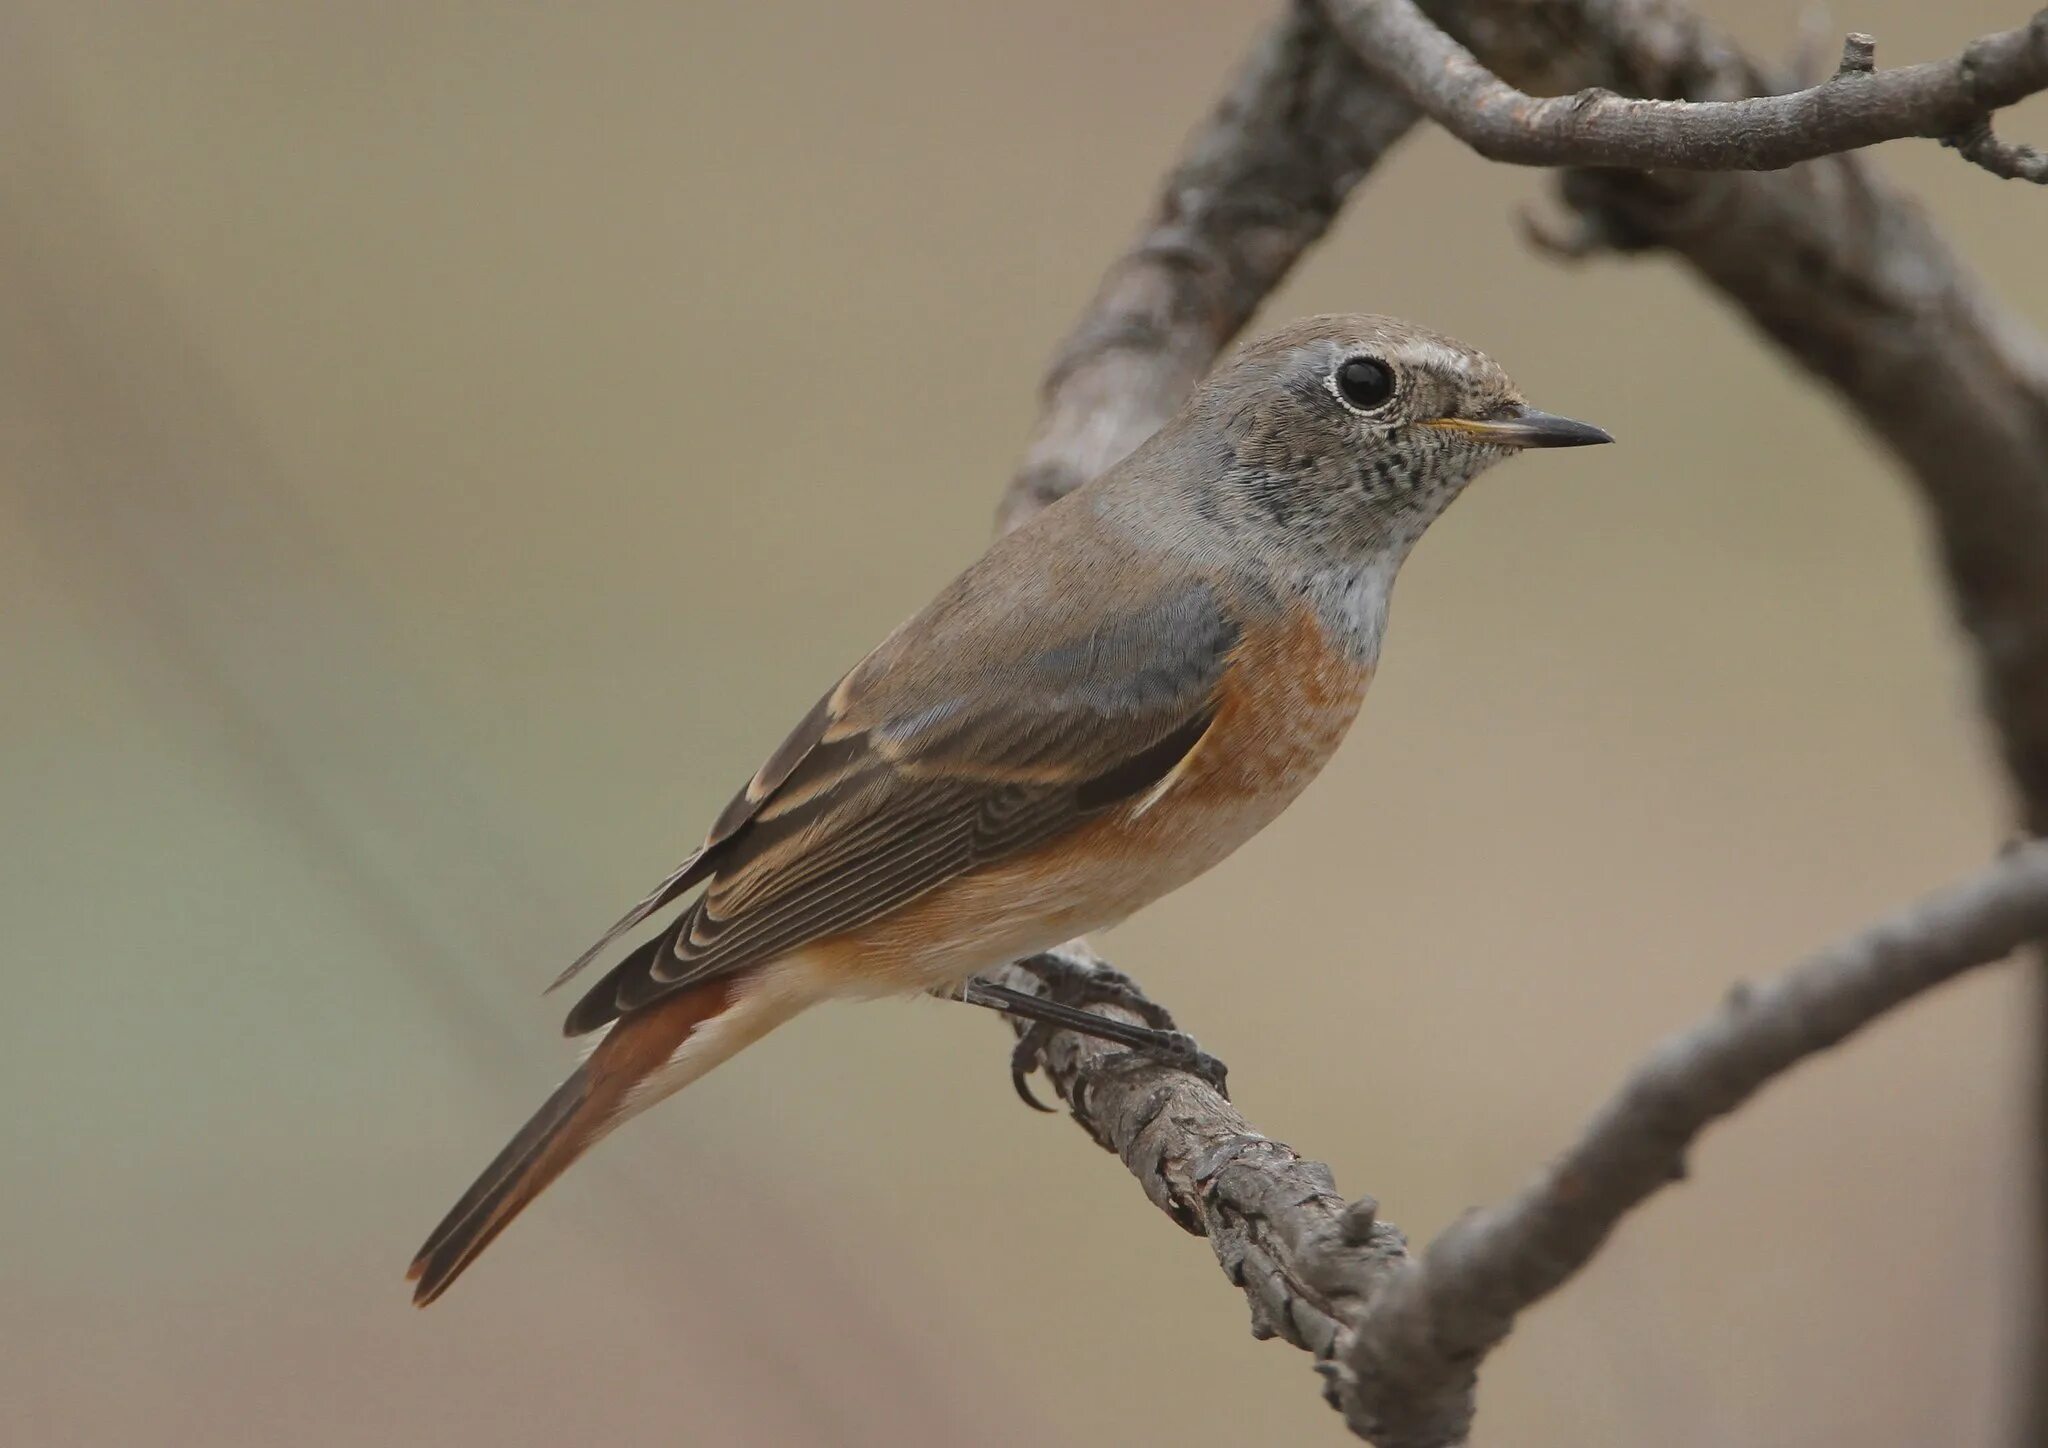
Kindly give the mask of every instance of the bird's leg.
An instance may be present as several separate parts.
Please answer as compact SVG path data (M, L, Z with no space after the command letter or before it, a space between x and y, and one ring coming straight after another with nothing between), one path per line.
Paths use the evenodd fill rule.
M1032 1025L1020 1036L1012 1056L1013 1083L1024 1102L1039 1110L1050 1110L1031 1093L1025 1077L1043 1066L1043 1054L1053 1034L1060 1029L1107 1041L1163 1065L1199 1076L1227 1097L1227 1068L1177 1028L1167 1010L1146 998L1128 977L1108 967L1087 967L1048 952L1015 963L1046 984L1046 996L1016 990L976 978L965 983L949 997L1032 1021ZM1145 1024L1127 1022L1085 1009L1087 1004L1113 1004L1140 1016Z

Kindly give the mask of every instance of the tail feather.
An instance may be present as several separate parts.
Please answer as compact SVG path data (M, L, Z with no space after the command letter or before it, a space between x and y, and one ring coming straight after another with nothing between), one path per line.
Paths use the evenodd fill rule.
M576 1129L591 1100L589 1068L582 1065L563 1083L496 1158L429 1236L409 1268L407 1279L416 1282L415 1304L423 1307L437 1298L512 1218L581 1153L595 1136L587 1127Z
M727 977L704 982L617 1022L586 1059L555 1091L435 1228L412 1262L406 1277L415 1284L414 1303L422 1307L435 1300L518 1214L581 1155L619 1123L710 1068L793 1013L799 1002L773 1003L756 994L742 998L743 978ZM715 1021L749 999L767 1008L744 1013L756 1018L730 1031L708 1032L700 1050L684 1049L705 1023Z

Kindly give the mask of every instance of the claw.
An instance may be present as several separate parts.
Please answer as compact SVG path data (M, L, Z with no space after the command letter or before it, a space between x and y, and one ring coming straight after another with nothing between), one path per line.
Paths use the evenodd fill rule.
M1012 1066L1012 1084L1017 1094L1024 1104L1036 1111L1047 1114L1055 1114L1055 1108L1044 1104L1031 1089L1026 1073Z
M1172 1063L1180 1069L1196 1076L1208 1084L1227 1101L1231 1099L1227 1084L1228 1067L1220 1059L1200 1048L1191 1037L1184 1037L1187 1043L1187 1056Z
M1053 1115L1057 1109L1043 1103L1031 1089L1028 1079L1029 1075L1041 1067L1043 1050L1050 1035L1049 1029L1042 1023L1035 1023L1019 1038L1011 1055L1011 1073L1013 1086L1021 1100L1034 1110Z

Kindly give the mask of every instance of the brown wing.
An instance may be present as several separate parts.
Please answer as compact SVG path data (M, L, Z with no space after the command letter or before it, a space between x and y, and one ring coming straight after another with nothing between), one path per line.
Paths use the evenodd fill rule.
M829 711L833 695L829 694L818 702L718 817L703 844L554 979L543 993L551 993L583 970L619 937L630 931L707 879L716 866L722 847L744 826L761 804L819 742L832 717Z
M1036 846L1147 788L1166 775L1206 729L1238 630L1215 593L1203 582L1113 568L1084 593L1062 567L1023 580L1003 576L1000 546L881 647L826 697L721 817L705 847L619 926L625 930L702 880L707 888L672 925L619 962L572 1010L565 1028L579 1035L686 985L747 968L870 921L973 869Z

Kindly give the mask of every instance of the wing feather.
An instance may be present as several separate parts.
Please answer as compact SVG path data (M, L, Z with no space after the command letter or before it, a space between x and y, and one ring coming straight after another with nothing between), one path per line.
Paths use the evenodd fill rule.
M720 816L703 849L630 913L590 955L700 882L706 888L667 929L620 961L576 1006L565 1025L571 1035L589 1031L677 990L777 958L810 943L856 929L979 867L1039 846L1166 779L1208 728L1239 629L1213 589L1201 580L1146 577L1130 568L1088 571L1094 578L1122 579L1130 599L1079 594L1072 578L990 578L985 565L1000 558L1008 539L827 694Z

